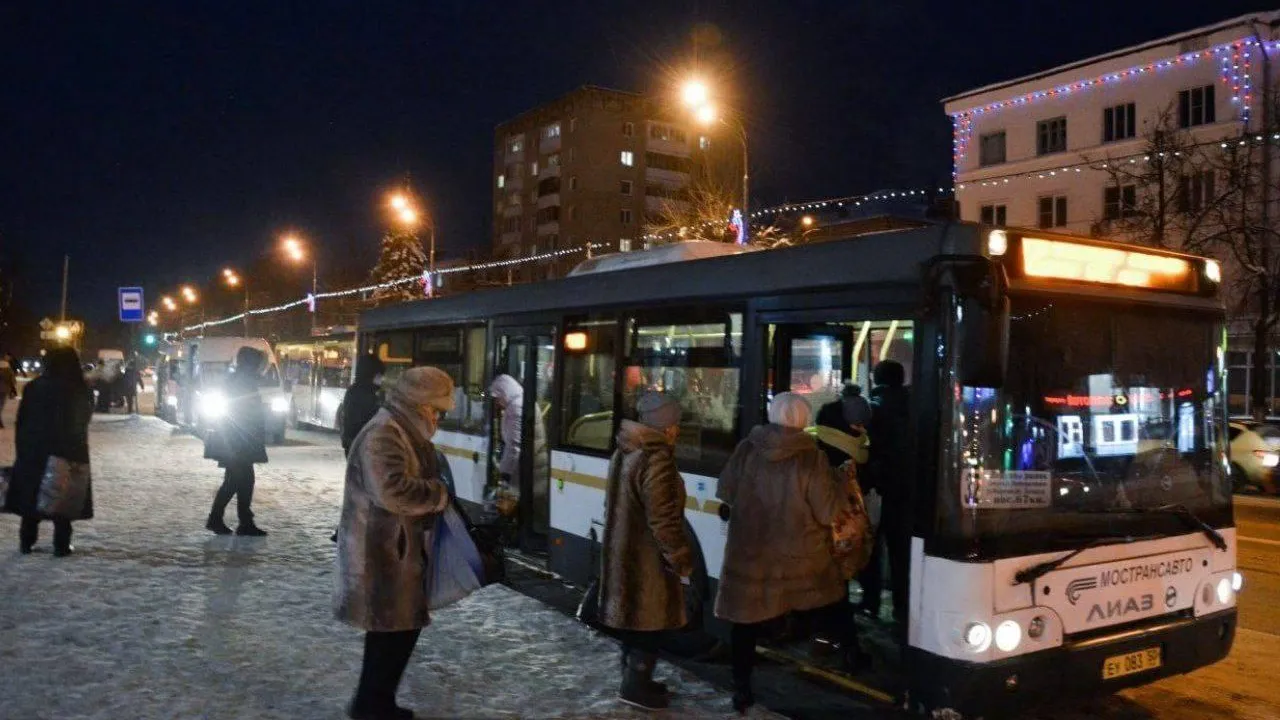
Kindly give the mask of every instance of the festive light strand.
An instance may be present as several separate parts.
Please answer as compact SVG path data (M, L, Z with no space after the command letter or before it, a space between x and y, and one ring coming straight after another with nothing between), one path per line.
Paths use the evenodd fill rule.
M958 176L960 166L967 155L971 139L974 117L1000 111L1007 108L1027 105L1043 99L1078 93L1095 87L1143 77L1170 68L1190 66L1200 60L1218 56L1221 66L1222 82L1232 90L1232 103L1240 107L1240 119L1247 124L1250 116L1253 97L1251 78L1251 49L1260 44L1252 38L1243 38L1209 48L1195 51L1074 82L1031 92L952 113L953 129L953 178ZM1263 42L1261 46L1264 54L1280 49L1280 40Z

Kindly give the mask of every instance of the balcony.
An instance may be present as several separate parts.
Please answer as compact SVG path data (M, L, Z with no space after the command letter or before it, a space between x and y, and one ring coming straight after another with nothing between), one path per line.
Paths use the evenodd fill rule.
M545 133L540 133L538 149L540 154L548 154L558 152L561 146L561 138L558 134L552 137L547 137Z
M542 237L550 235L558 235L560 228L558 220L536 225L536 234L538 237Z
M538 180L540 181L552 177L559 177L561 173L560 164L553 165L545 163L539 166Z
M670 170L664 170L652 167L646 167L645 174L646 185L660 185L672 187L684 187L689 185L689 181L690 175L686 172Z
M517 231L513 232L505 232L500 235L500 243L502 246L519 245L521 234Z
M542 209L553 206L559 206L561 201L559 192L555 192L538 197L536 204L537 209L541 210Z

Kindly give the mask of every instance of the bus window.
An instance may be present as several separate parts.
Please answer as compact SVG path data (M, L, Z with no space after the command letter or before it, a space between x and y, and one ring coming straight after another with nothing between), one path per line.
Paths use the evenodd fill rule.
M595 317L572 320L566 323L562 344L564 348L564 381L562 389L562 441L563 445L606 451L610 450L613 430L614 381L616 364L616 319Z
M458 413L463 431L475 434L483 433L486 407L485 391L486 341L486 329L482 326L468 328L465 333L464 384L459 386L457 397Z
M384 386L389 387L394 383L402 371L413 364L413 335L411 331L392 331L378 333L374 335L373 343L374 353L385 364Z
M436 328L420 331L417 336L417 347L413 365L435 367L447 373L453 381L456 388L463 387L462 366L462 329L455 328ZM443 430L460 430L467 409L458 402L455 391L455 408L441 417L439 427Z
M676 458L717 473L736 445L735 429L738 416L742 330L742 314L699 310L685 310L650 314L629 320L627 330L627 365L623 377L623 399L627 417L635 417L635 401L644 391L660 391L673 395L681 402L684 412L676 445Z
M903 365L908 385L911 381L913 368L913 352L914 330L912 321L890 321L886 323L872 323L869 335L869 355L867 359L867 369L873 369L880 361L893 360ZM869 372L862 376L864 387L869 389L872 385Z

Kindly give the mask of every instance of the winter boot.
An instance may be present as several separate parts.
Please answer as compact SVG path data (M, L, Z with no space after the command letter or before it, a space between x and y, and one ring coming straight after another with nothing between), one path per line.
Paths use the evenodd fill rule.
M239 524L235 532L236 536L261 537L265 537L268 533L254 524L252 520L248 522Z
M755 702L750 680L741 681L735 678L734 683L734 692L732 698L732 704L734 711L741 715L746 715L747 711L755 704Z
M231 535L233 532L220 517L210 515L206 523L206 528L218 535Z
M55 548L53 553L54 557L66 557L72 555L74 552L74 546L68 544L68 545L56 547Z
M652 676L656 658L645 653L631 651L626 658L626 663L618 698L625 703L647 710L660 710L669 707L669 697L652 689Z
M649 679L647 685L650 691L656 694L664 696L670 699L671 695L670 689L663 683ZM620 653L620 670L625 675L627 668L627 657L630 650L623 648Z

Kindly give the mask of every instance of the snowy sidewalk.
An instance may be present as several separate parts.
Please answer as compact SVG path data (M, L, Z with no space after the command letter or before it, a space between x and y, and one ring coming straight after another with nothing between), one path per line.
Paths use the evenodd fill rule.
M75 525L76 556L52 558L48 523L33 556L17 553L17 517L0 514L0 718L18 720L82 718L340 718L358 675L361 635L331 618L334 546L327 540L337 518L341 487L341 452L335 445L271 448L272 464L260 468L254 504L260 524L272 533L263 540L215 537L202 528L220 474L212 462L200 460L200 443L153 418L110 417L96 419L91 434L97 519ZM424 717L653 717L625 708L615 700L619 666L615 642L506 587L494 586L437 615L420 642L401 689L400 702ZM730 713L728 694L664 662L658 671L679 695L669 717L724 717ZM0 464L12 464L12 429L0 431Z

